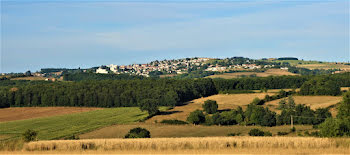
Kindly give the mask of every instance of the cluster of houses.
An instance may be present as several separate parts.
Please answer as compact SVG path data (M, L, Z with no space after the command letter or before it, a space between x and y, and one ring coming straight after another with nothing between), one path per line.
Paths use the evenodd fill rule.
M208 66L208 68L204 71L225 71L235 69L237 70L242 69L248 69L252 70L253 69L270 68L274 67L274 65L266 65L262 66L254 64L244 64L240 65L239 64L235 65L231 65L226 67L227 66L217 66L219 65L215 66L212 65Z
M188 72L188 69L192 67L198 67L198 68L204 64L203 62L210 60L209 58L185 58L187 59L169 60L157 61L153 61L147 64L143 64L121 65L117 65L111 64L106 66L102 66L97 69L96 68L96 73L100 73L105 74L112 72L116 74L124 74L124 73L140 75L147 76L149 76L150 72L158 71L161 72L181 74Z

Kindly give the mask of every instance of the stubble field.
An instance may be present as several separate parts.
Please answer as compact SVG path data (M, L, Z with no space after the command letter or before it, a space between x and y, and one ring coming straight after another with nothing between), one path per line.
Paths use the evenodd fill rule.
M47 153L72 153L76 152L81 153L148 153L228 153L280 153L284 154L295 153L311 153L315 154L334 153L346 154L350 153L350 139L340 138L323 138L301 137L243 137L214 137L192 138L162 138L140 139L104 139L82 140L65 140L45 141L31 142L25 145L24 149L26 153L36 152L45 153L45 151L50 151Z

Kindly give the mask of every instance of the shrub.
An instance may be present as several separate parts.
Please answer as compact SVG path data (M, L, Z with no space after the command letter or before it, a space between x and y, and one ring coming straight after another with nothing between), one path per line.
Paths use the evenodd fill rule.
M249 133L250 136L264 136L264 131L262 131L258 129L251 129Z
M72 134L74 135L69 136L63 139L68 140L79 140L80 139L79 136Z
M277 135L280 136L287 135L289 133L287 132L277 132Z
M138 127L133 129L132 129L127 133L129 134L125 135L125 138L149 138L151 137L150 132L146 129Z
M188 122L194 124L200 124L205 122L205 114L204 116L203 111L199 110L194 110L196 111L191 112L187 119Z
M226 135L228 136L238 136L242 133L230 133L228 134Z
M213 100L206 100L203 105L204 106L202 106L205 112L209 114L212 114L217 112L218 106L217 102Z
M36 131L28 129L28 130L25 131L22 135L25 142L28 142L36 140L37 136L38 133Z
M264 136L272 136L272 133L268 131L266 131L265 133L264 131Z
M296 130L296 128L294 127L290 129L291 132L295 132Z
M171 124L178 125L189 124L187 122L179 120L163 120L159 123L167 124Z

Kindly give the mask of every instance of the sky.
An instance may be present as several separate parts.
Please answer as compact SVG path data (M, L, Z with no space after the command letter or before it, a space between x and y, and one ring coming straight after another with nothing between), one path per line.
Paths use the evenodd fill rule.
M26 0L1 0L1 54L0 73L35 71L48 67L63 68L88 68L102 65L113 64L121 65L146 63L155 60L174 59L190 57L203 57L220 58L240 56L258 59L258 58L295 57L306 60L312 60L346 62L350 60L349 45L349 0L285 0L281 1L263 0L254 1L230 0L204 0L198 1L168 0L152 0L148 1L138 0L127 1L109 0L100 1L86 0L38 0L34 1Z

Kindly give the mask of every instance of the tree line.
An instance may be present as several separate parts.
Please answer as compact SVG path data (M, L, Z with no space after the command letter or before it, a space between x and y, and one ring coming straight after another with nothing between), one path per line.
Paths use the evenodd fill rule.
M142 100L151 100L161 106L174 106L196 98L205 97L210 95L217 94L213 81L210 79L190 79L186 80L160 79L155 80L151 79L146 79L142 80L138 79L132 80L112 80L92 81L68 82L35 83L35 84L28 83L24 84L4 87L0 87L0 106L3 107L42 106L75 106L98 107L120 107L141 106L139 105L146 102Z

